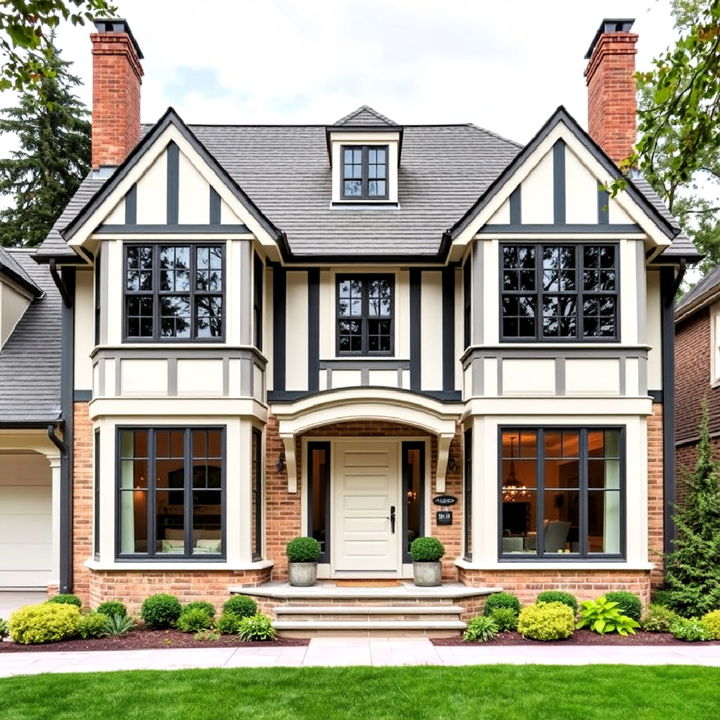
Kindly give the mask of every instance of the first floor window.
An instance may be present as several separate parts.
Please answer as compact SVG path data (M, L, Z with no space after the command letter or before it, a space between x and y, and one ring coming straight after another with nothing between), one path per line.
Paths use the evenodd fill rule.
M620 428L503 428L500 433L500 554L504 557L552 557L556 559L574 557L623 556L624 465L623 434Z
M307 444L308 470L308 535L319 542L321 551L319 561L325 563L330 561L330 442L311 442Z
M465 550L464 555L467 560L472 560L472 452L472 429L467 429L464 434L464 509L465 517L464 530Z
M338 276L337 291L337 355L388 355L393 353L393 310L394 278L390 275L359 275L351 277Z
M262 488L263 466L262 459L263 455L262 450L262 432L254 428L252 432L252 529L252 554L253 560L259 560L262 556Z
M224 487L225 471L224 430L220 428L121 428L118 433L119 460L118 473L118 532L120 556L144 556L159 559L207 559L224 555Z
M98 428L94 432L94 514L93 537L93 549L95 561L100 558L100 510L101 506L100 501L100 452L101 448L100 441L100 432Z

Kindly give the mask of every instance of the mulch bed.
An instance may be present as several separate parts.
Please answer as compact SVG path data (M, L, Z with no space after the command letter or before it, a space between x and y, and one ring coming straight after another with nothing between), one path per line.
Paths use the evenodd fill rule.
M432 638L432 644L443 646L473 646L477 645L488 646L541 646L555 645L559 646L576 645L627 646L662 646L677 645L684 646L696 644L701 645L716 645L720 643L716 642L689 643L675 639L672 635L664 633L653 633L637 631L635 635L622 636L615 634L602 635L585 630L577 630L570 638L565 640L544 642L527 639L515 632L509 632L498 634L494 639L484 643L468 643L463 641L461 636L450 638Z
M217 641L195 640L192 633L185 633L175 630L159 630L155 631L139 628L120 636L84 640L77 639L39 645L23 645L6 641L0 643L0 653L39 651L46 652L77 651L128 650L181 648L256 647L281 646L306 646L310 641L306 639L280 638L274 641L260 642L245 642L232 635L222 635Z

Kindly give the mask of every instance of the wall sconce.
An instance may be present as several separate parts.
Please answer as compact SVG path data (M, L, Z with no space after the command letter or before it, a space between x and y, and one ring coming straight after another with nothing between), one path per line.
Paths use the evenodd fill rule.
M457 468L454 456L450 455L448 462L448 471L450 472L454 472Z
M277 462L276 467L276 468L279 473L284 471L286 466L285 454L281 453Z

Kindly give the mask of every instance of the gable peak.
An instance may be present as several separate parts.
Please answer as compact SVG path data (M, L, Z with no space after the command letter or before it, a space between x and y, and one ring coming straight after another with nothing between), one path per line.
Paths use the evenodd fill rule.
M380 126L397 127L397 123L377 111L368 105L363 105L352 112L336 121L332 126L369 126L376 127Z

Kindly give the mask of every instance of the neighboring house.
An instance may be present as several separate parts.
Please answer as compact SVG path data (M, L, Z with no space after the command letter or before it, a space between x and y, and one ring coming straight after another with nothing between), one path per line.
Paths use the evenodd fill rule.
M287 578L284 544L295 535L312 535L322 543L321 578L411 578L409 544L415 536L436 535L445 543L444 578L479 587L501 586L531 601L540 589L566 588L587 599L609 589L631 589L647 600L651 584L661 580L658 558L672 533L666 517L674 494L672 301L685 264L699 255L645 181L635 178L613 199L603 190L635 140L634 36L631 21L604 21L588 53L590 135L560 107L524 147L470 124L400 125L365 105L332 125L188 125L170 108L153 127L140 126L141 53L125 21L98 21L94 43L93 169L37 253L32 274L25 253L11 253L47 294L32 303L0 356L0 371L57 380L60 358L33 351L15 366L10 350L30 339L21 331L46 303L62 326L62 414L26 402L36 388L2 389L3 403L32 414L37 443L58 425L67 448L52 496L52 552L46 575L24 579L16 559L35 535L21 526L6 535L19 548L0 555L0 585L40 584L78 593L93 603L118 596L135 606L145 595L162 590L219 601L234 587ZM0 477L14 476L15 456L1 455ZM45 270L49 267L66 301L61 311ZM441 495L457 500L449 507L432 502ZM20 493L18 515L33 502ZM51 467L58 454L46 440ZM41 350L57 352L56 337Z
M707 401L709 413L709 427L712 447L716 458L720 458L720 267L710 272L679 300L675 309L675 360L676 374L675 391L676 413L676 454L679 478L693 469L697 458L698 429L701 421L703 400ZM683 482L678 482L678 495L682 496Z

